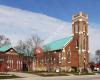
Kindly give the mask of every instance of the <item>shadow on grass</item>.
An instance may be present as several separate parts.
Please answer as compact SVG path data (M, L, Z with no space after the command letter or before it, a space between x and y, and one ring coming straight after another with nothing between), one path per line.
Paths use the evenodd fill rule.
M57 76L70 76L66 73L38 73L37 75L45 77L49 77L50 75L50 77Z
M18 78L24 78L22 77L17 76L15 75L5 74L3 75L4 74L0 75L0 79L7 79Z
M62 73L64 72L59 73L55 72L51 72L39 71L40 72L37 71L35 72L26 72L24 73L28 73L40 76L44 77L48 77L51 76L49 77L56 76L70 76L66 73Z
M74 75L95 75L95 73L84 73L78 74L80 73L74 73Z

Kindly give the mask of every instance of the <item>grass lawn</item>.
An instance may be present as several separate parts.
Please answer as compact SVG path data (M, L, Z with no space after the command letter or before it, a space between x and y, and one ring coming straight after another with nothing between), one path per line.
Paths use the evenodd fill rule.
M95 73L81 73L80 75L95 75ZM74 75L78 75L80 74L78 73L74 73Z
M43 72L39 71L41 72L26 72L28 73L37 75L45 77L49 77L50 75L50 77L55 76L70 76L68 74L63 72L59 73L53 72Z
M7 79L18 78L23 78L15 75L5 74L4 74L0 74L0 79Z
M55 76L67 76L74 75L78 75L80 74L77 72L62 72L58 73L54 72L44 72L41 71L37 72L25 72L28 73L33 74L45 77L49 77L50 75L50 77ZM95 73L81 73L80 75L95 75Z
M51 76L49 77L54 76L68 76L68 74L66 73L37 73L37 75L45 77Z

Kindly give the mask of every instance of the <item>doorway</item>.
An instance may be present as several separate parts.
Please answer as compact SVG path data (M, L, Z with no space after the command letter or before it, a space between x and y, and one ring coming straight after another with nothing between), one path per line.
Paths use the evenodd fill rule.
M28 71L28 65L25 63L23 63L23 71Z

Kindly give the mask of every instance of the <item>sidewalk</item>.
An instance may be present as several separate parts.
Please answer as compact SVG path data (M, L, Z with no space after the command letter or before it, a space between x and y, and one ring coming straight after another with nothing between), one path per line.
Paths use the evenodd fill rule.
M27 73L15 72L9 72L10 74L14 74L18 76L23 77L23 78L18 79L20 78L12 79L5 79L8 80L63 80L70 79L75 80L80 79L81 80L81 78L89 78L100 77L100 75L99 74L95 75L77 75L63 76L59 76L47 77L43 77L32 74Z

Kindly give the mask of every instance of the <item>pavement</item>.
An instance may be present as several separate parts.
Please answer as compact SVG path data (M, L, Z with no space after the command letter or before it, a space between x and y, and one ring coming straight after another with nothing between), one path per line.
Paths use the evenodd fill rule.
M15 79L5 79L5 80L100 80L100 74L96 74L96 75L81 75L80 76L78 75L76 76L76 75L70 75L70 76L41 77L42 76L34 75L34 74L29 74L29 73L21 73L21 72L9 72L9 74L15 74L16 75L24 78L15 78ZM4 79L3 80L4 80Z

